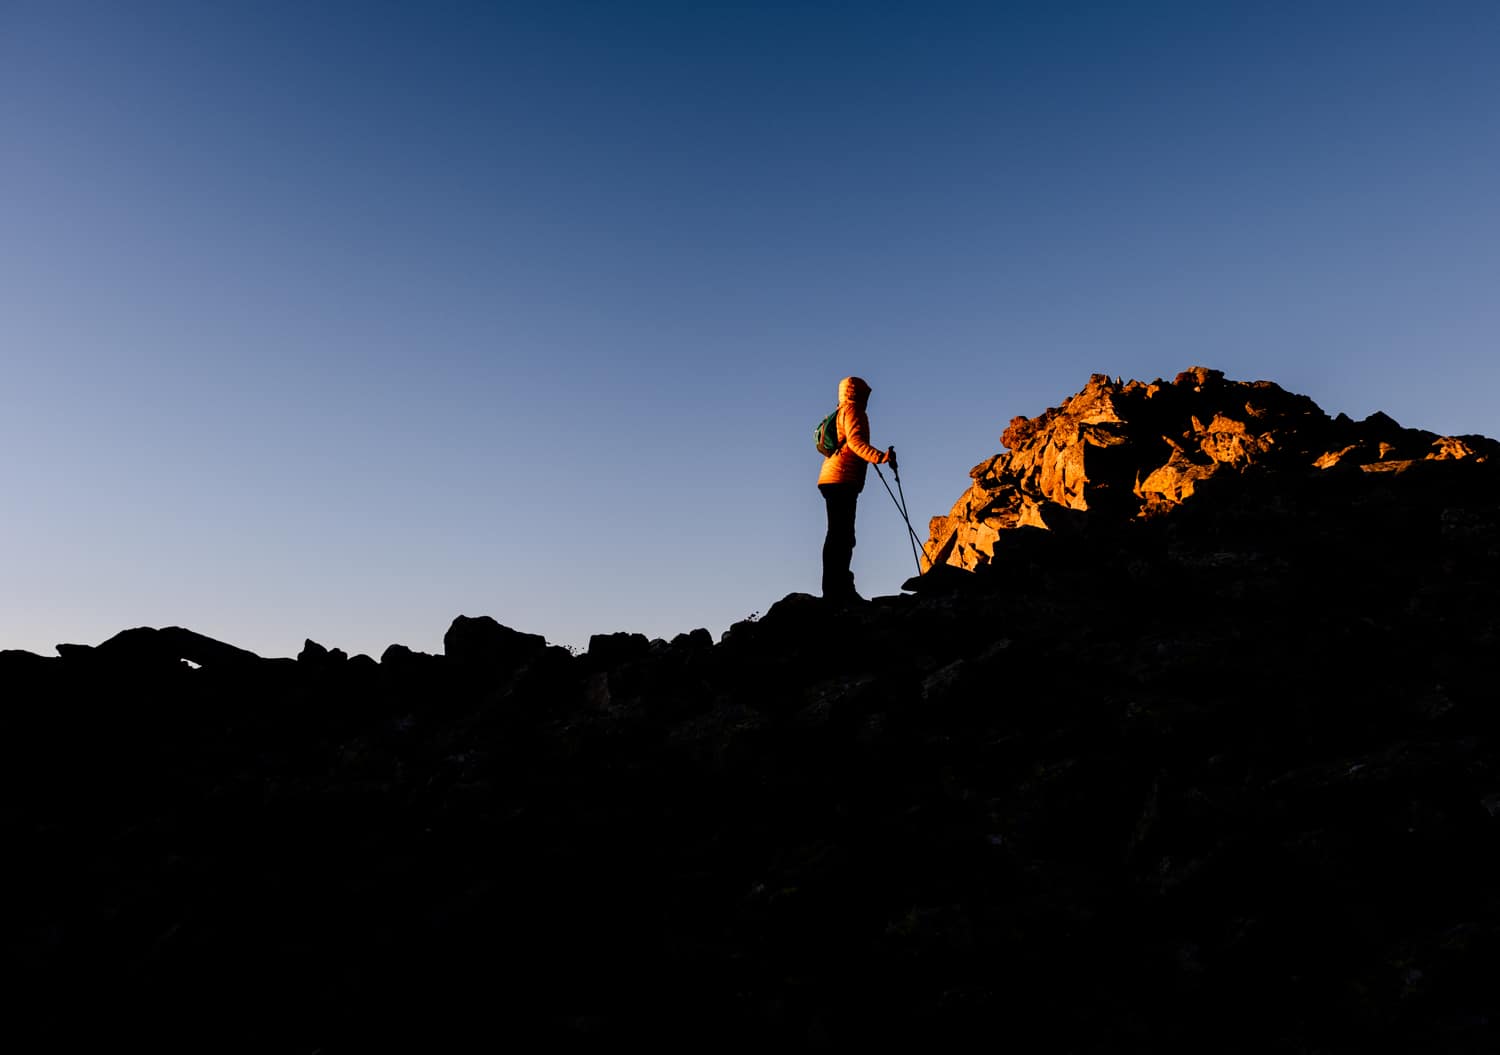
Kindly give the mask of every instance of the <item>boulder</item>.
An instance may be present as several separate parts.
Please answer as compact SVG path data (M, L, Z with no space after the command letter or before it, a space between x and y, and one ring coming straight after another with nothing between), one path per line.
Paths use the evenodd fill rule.
M336 648L329 649L310 639L305 639L304 647L297 657L297 662L315 667L328 666L336 666L348 661L348 655L344 650Z
M463 667L505 671L514 670L543 653L548 647L545 638L540 635L519 632L501 624L490 616L470 617L459 615L453 621L444 637L444 655Z
M247 667L260 664L262 660L257 654L180 627L153 628L141 627L122 631L102 643L94 649L92 658L99 662L114 665L177 666L184 660L201 667L222 669Z
M402 644L393 643L384 650L378 662L383 669L395 671L399 673L426 672L440 666L443 658L414 650Z
M925 573L912 577L902 584L902 590L920 593L930 593L934 594L961 590L971 585L975 579L973 573L951 564L938 563Z
M668 646L675 652L699 652L711 649L713 645L712 634L705 628L697 628L691 631L674 636Z
M650 641L641 633L618 632L606 634L595 634L590 637L587 655L590 664L596 667L612 667L619 664L643 658L650 652Z
M361 653L350 657L348 664L349 670L358 675L368 676L376 673L379 669L378 662L367 654Z

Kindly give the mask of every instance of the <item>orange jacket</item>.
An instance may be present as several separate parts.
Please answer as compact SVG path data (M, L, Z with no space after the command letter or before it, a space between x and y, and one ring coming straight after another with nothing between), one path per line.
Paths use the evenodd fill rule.
M869 424L865 408L871 391L870 386L859 377L847 377L840 382L837 424L837 436L843 445L832 455L826 458L819 473L818 483L856 483L862 491L867 473L867 464L878 464L888 461L888 453L877 449L869 443Z

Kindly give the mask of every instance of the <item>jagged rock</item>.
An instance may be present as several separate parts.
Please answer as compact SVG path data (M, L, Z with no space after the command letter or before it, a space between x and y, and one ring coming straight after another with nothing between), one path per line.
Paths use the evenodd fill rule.
M590 637L586 656L592 666L613 666L643 658L650 652L650 643L643 633L618 632L606 634L595 634Z
M670 643L670 649L679 652L703 652L713 647L713 641L711 633L705 628L697 628L691 631L674 636Z
M787 621L799 623L818 619L827 607L824 598L801 592L793 592L776 601L767 611L762 620L766 625L773 625L781 621Z
M826 623L831 603L818 596L803 592L793 592L773 603L763 616L758 612L731 625L723 634L720 645L728 644L736 651L782 636L818 635L820 624Z
M397 643L389 646L383 651L379 661L380 667L405 673L416 672L425 672L440 666L444 657L435 656L431 654L415 651L404 645Z
M151 665L177 667L185 660L197 666L219 669L241 668L262 664L263 660L254 653L180 627L153 628L141 627L122 631L87 652L89 661L110 665ZM60 646L58 651L66 657L85 654L73 651L79 646Z
M516 631L499 623L490 616L470 617L460 615L454 619L444 637L444 655L463 666L498 671L513 671L543 653L548 647L544 636Z
M937 593L961 590L972 585L975 577L972 573L952 564L938 563L926 572L909 579L902 584L902 590L920 593Z
M329 649L310 639L305 639L304 647L297 657L297 662L316 667L335 666L347 662L349 657L345 651L339 648Z
M1170 382L1121 382L1097 373L1079 393L1034 419L1013 418L1000 440L1009 450L990 457L971 470L972 484L945 516L931 518L926 551L931 562L970 570L992 562L1005 534L1026 527L1079 532L1101 519L1112 524L1171 512L1205 488L1256 471L1295 473L1352 464L1368 472L1400 472L1416 461L1450 459L1482 464L1500 453L1500 444L1483 437L1444 437L1404 427L1378 411L1358 424L1344 415L1331 419L1309 398L1287 392L1272 382L1229 382L1221 371L1193 366Z

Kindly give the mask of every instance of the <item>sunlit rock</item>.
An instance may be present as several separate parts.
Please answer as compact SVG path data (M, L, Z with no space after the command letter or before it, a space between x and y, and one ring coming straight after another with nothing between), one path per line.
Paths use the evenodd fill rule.
M1500 451L1495 441L1482 437L1445 437L1405 427L1379 411L1358 423L1343 415L1330 419L1310 398L1288 392L1270 381L1228 381L1221 371L1195 366L1168 381L1124 382L1096 373L1078 393L1035 418L1014 417L1000 438L1007 450L984 460L969 471L973 482L946 515L930 519L926 552L930 562L971 570L991 562L1006 533L1022 527L1077 531L1097 519L1118 523L1168 513L1194 497L1211 480L1215 486L1253 472L1294 473L1352 464L1368 472L1399 472L1414 462L1433 460L1485 462Z

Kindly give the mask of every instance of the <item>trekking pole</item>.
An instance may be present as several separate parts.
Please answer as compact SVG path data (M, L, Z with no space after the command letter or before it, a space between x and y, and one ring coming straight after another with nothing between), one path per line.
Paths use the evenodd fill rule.
M908 535L918 573L922 574L921 561L917 554L918 537L911 525L902 500L898 500L895 493L891 490L890 486L886 481L877 463L875 469L881 481L897 508L908 530ZM893 473L897 472L893 466ZM899 488L899 474L897 480Z
M923 556L926 556L925 545L921 541L910 522L907 504L905 499L900 477L898 464L892 460L892 469L900 501L900 505L903 517L907 524L909 535L914 546L914 557L916 549L920 549ZM921 575L921 564L918 560L918 570ZM932 562L929 560L929 570Z
M891 464L894 477L900 502L900 506L903 516L907 523L908 527L910 533L915 534L914 529L911 527L905 498L899 474L899 469L897 463L893 461Z

